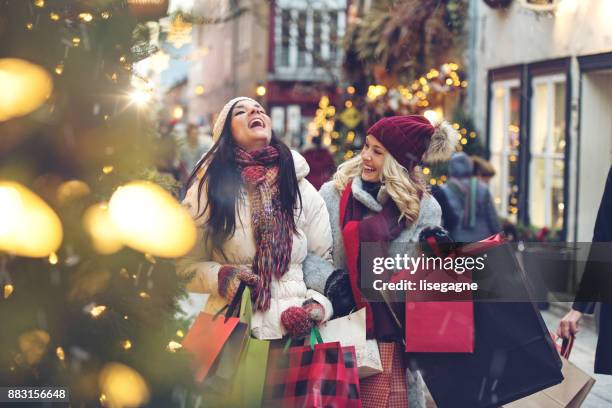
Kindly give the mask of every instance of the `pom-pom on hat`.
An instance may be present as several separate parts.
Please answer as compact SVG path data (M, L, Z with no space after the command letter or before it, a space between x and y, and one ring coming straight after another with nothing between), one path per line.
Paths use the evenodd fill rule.
M431 163L448 160L455 149L459 136L458 132L446 121L432 124L428 119L420 115L410 115L406 116L396 116L384 118L378 121L368 129L368 135L374 136L397 161L401 165L409 171L423 161Z
M219 113L216 119L213 129L213 141L217 142L221 136L227 117L232 107L239 102L245 100L257 103L256 101L248 97L240 96L242 97L237 97L229 101L225 105Z

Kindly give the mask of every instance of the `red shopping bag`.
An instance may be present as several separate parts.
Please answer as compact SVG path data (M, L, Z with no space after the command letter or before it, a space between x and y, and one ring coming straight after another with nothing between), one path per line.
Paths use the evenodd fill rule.
M220 310L217 314L213 315L203 312L199 314L182 343L184 349L193 354L193 365L196 382L203 382L213 366L218 368L219 364L217 360L224 347L232 335L239 325L245 326L238 317L231 317L234 313L242 296L244 288L242 283L234 299L230 305ZM235 337L242 339L245 332L241 329L241 334ZM221 314L227 308L224 318Z
M434 267L427 269L423 268L410 275L409 280L415 283L416 290L407 291L405 310L405 344L407 352L474 353L474 321L473 294L471 288L466 287L472 283L471 271L461 270L459 274L453 270L447 270L439 266L447 262L454 262L457 256L450 256L444 259L438 258L439 263ZM452 289L463 286L462 291L458 292Z
M359 379L354 346L346 347L341 346L339 342L324 343L317 329L314 328L311 335L311 345L292 347L284 351L278 351L269 368L266 384L266 393L264 406L287 407L330 408L334 407L361 408ZM320 344L315 344L315 339Z

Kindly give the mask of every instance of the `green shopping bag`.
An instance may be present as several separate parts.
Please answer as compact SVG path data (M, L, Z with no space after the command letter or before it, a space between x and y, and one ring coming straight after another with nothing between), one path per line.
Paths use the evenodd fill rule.
M230 406L260 408L263 395L266 376L268 356L269 352L269 341L259 340L254 338L249 335L247 337L239 365L234 379L234 383ZM250 335L251 321L253 313L250 290L247 286L243 294L240 312L240 320L248 325Z

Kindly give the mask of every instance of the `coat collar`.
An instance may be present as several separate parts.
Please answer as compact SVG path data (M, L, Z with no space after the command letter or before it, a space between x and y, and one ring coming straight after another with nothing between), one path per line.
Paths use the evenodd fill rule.
M377 195L376 199L371 195L363 189L363 185L361 177L355 177L352 182L351 187L351 191L354 198L365 206L370 210L375 212L379 212L382 210L382 206L386 203L389 198L389 196L384 184L381 187Z

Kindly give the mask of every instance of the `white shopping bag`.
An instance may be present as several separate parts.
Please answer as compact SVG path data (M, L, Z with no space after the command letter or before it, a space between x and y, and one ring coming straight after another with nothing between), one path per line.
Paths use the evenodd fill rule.
M320 325L319 329L324 342L340 342L342 346L354 346L355 348L359 374L360 379L384 372L377 343L375 339L366 340L366 308L361 309L346 316L331 320Z

